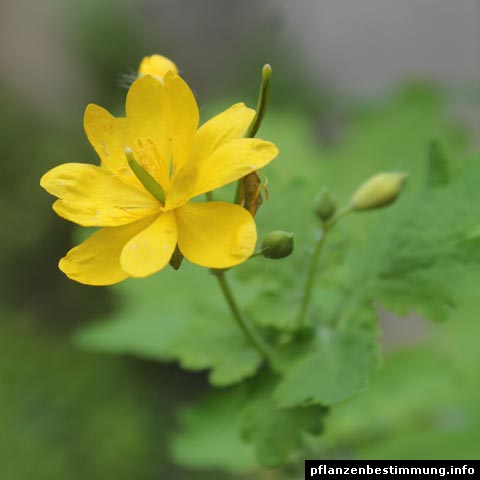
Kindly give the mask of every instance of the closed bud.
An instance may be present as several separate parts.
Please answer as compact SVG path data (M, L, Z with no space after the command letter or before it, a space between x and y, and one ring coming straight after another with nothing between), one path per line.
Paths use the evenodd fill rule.
M323 221L327 221L335 214L337 206L335 200L332 196L327 189L323 189L320 193L316 198L314 205L314 209L316 216Z
M279 230L277 230L269 233L265 238L262 244L262 255L267 258L274 259L280 259L289 256L293 252L294 244L294 235L295 234Z
M352 198L351 203L351 207L353 211L369 210L381 208L394 202L400 194L407 178L408 174L404 173L380 173L373 176L357 189Z
M165 57L157 54L150 56L144 57L139 67L138 72L138 76L150 75L156 78L161 80L169 72L176 74L178 74L178 70L176 66L172 61Z

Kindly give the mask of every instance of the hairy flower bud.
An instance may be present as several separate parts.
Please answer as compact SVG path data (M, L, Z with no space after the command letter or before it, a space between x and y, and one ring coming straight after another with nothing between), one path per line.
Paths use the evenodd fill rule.
M394 202L400 194L407 178L408 174L404 173L379 173L369 179L357 189L352 198L351 203L352 210L356 211L376 209L386 206Z
M314 203L314 209L315 213L322 221L326 221L330 219L335 213L337 206L335 200L332 196L327 189L323 189L317 197Z
M161 55L155 54L155 55L144 57L139 67L138 72L139 76L150 75L155 77L161 80L169 71L175 74L178 74L178 70L176 66L172 61L165 57Z
M289 256L293 252L294 244L294 235L295 234L279 230L277 230L269 233L265 238L262 244L262 255L267 258L274 259L280 259Z

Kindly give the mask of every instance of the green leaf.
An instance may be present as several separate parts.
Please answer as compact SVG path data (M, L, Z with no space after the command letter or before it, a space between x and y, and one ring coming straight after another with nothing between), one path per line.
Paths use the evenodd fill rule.
M351 400L335 406L327 422L326 436L323 440L328 447L341 449L344 444L356 447L368 438L385 435L393 435L416 426L422 415L427 416L447 401L444 393L451 391L455 384L455 371L447 355L435 348L422 346L403 350L387 357L382 369L371 377L369 390Z
M188 326L191 321L221 304L222 298L211 293L216 289L215 281L205 270L183 262L181 269L177 271L167 268L158 274L144 279L128 280L111 288L121 302L120 307L109 316L79 330L75 337L76 344L86 348L114 353L128 353L150 358L165 360L173 360L175 356L172 350L172 345Z
M448 187L438 191L422 192L414 196L399 209L378 228L374 237L379 239L364 256L366 262L370 257L370 265L366 266L364 275L371 290L369 294L371 298L382 303L385 307L401 314L415 312L434 320L441 320L447 318L455 306L461 302L468 285L474 278L479 279L480 265L480 237L472 236L472 232L480 222L480 192L477 185L480 180L480 159L471 159Z
M345 400L366 387L368 378L377 367L378 361L375 344L372 340L360 331L345 331L320 328L312 348L287 368L284 379L280 383L274 394L274 398L280 406L285 407L314 404L329 405Z
M318 456L325 449L331 452L341 452L342 456L368 458L427 458L437 459L469 457L479 458L478 441L480 433L480 420L478 382L478 371L480 367L480 351L477 347L480 330L478 319L478 293L476 285L471 291L471 299L455 311L455 320L437 325L423 345L409 348L387 355L383 368L370 379L370 387L367 392L337 406L327 418L325 434L318 446Z
M182 335L178 337L172 346L172 350L183 368L194 370L210 369L209 380L214 386L227 386L238 382L255 374L262 361L260 354L250 345L232 319L219 312L207 317L200 317L192 322Z
M180 271L167 269L160 274L146 279L125 282L115 287L115 291L122 296L123 307L105 322L99 322L80 330L75 337L76 343L84 347L116 353L133 353L145 357L166 360L178 360L184 368L195 370L213 369L208 377L213 385L222 386L230 385L254 374L261 363L260 355L245 340L234 320L228 316L228 307L224 303L213 276L208 271L183 262Z
M327 411L322 407L312 407L288 409L277 407L272 400L272 392L279 380L265 372L261 376L241 386L213 392L195 405L183 408L179 411L180 431L173 438L171 451L175 462L187 467L200 469L219 468L236 473L250 472L254 469L255 460L268 467L278 467L291 460L305 459L304 444L305 435L317 435L323 430L324 418Z
M208 469L219 468L236 474L248 472L254 470L255 462L252 448L243 441L239 432L241 420L241 411L247 399L245 394L245 390L236 388L212 393L196 405L182 408L179 412L180 431L173 438L171 445L171 453L175 462L186 467L198 469Z
M304 447L303 439L306 432L313 434L318 434L322 431L324 417L326 412L324 408L315 406L301 408L281 408L272 403L272 392L278 380L264 376L258 379L249 395L250 401L243 412L242 431L245 440L253 444L258 461L265 466L273 468L281 466L291 458L293 454L302 452ZM304 458L305 453L299 455Z
M453 361L452 353L431 344L427 346L410 348L389 356L382 371L371 378L371 387L368 392L338 406L327 420L326 436L322 440L323 446L332 452L338 451L349 452L349 456L358 456L362 458L394 459L439 459L468 457L479 458L478 441L480 437L480 417L478 409L478 362L469 368L475 368L475 380L471 382ZM463 342L459 346L464 352L469 344Z

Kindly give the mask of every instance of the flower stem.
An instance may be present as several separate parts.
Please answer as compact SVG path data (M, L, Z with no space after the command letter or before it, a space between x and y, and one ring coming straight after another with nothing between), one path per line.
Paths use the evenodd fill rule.
M329 232L338 221L346 215L351 212L351 207L344 208L346 209L341 210L331 219L325 222L318 238L313 255L312 256L310 266L304 287L302 300L297 318L297 327L300 332L305 326L305 321L310 306L319 258L327 236Z
M226 278L225 271L221 270L212 271L217 279L223 294L226 300L232 314L237 324L247 339L260 354L263 357L273 366L273 354L269 346L265 343L261 337L259 337L252 327L246 320L241 313L233 294L232 290Z
M316 244L314 252L311 261L304 288L302 300L299 313L297 317L297 324L298 330L302 330L304 328L306 315L310 305L313 287L316 274L317 266L322 247L325 241L327 230L322 230Z

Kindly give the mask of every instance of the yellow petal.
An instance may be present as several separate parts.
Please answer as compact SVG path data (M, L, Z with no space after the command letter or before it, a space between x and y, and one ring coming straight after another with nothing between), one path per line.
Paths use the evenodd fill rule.
M242 138L245 132L255 115L255 111L246 107L244 103L238 103L208 121L197 130L194 137L189 159L185 165L175 170L172 181L172 190L167 200L166 208L174 208L183 204L191 197L204 162L211 156L213 152L227 143L232 140Z
M51 194L60 199L54 204L55 211L62 217L83 226L116 226L130 223L160 211L160 204L147 193L122 180L122 178L103 168L87 164L70 163L61 165L52 169L43 176L40 182L41 186Z
M114 117L106 110L94 104L87 105L84 117L84 129L91 144L101 159L101 166L121 175L123 180L127 181L138 188L143 189L140 183L129 167L125 153L127 137L127 131L126 118L122 117L118 118Z
M60 260L59 265L60 270L73 280L88 285L112 285L125 279L129 276L120 268L120 257L122 249L129 240L147 227L156 217L150 218L124 226L106 228L99 230L82 243L69 251L65 257Z
M102 165L113 171L128 169L125 156L125 138L119 121L106 110L93 104L87 106L84 116L84 128L88 139L102 161Z
M134 150L136 159L160 184L164 190L168 190L171 155L168 132L168 105L164 85L150 76L138 78L131 86L127 95L126 110L128 136L128 146Z
M278 152L277 148L273 143L258 139L244 139L231 140L214 151L212 155L206 159L198 167L198 176L190 196L191 197L216 189L241 178L252 172L262 168L277 156ZM172 189L176 188L174 183Z
M193 94L188 85L177 75L169 73L164 77L164 82L168 106L168 127L174 172L180 168L186 163L191 150L193 139L199 123L199 113L197 104Z
M144 57L139 67L139 75L149 75L156 76L162 79L169 71L177 74L178 70L176 66L172 61L165 57L157 54L150 56Z
M189 261L205 267L214 268L228 268L243 262L251 256L254 250L257 237L255 224L252 215L240 206L222 202L197 203L191 202L174 211L177 220L179 249Z
M121 255L121 265L123 270L133 277L144 277L152 274L158 271L168 264L171 258L177 243L177 228L173 212L162 213L151 225L130 240L123 249Z
M188 165L187 167L180 169L178 173L172 178L172 185L169 193L166 197L165 209L168 211L179 207L185 204L193 195L198 178L198 169Z
M206 159L219 147L231 140L238 139L243 137L255 114L255 110L248 108L242 103L237 103L208 121L199 128L195 135L192 156L196 162L202 162Z

